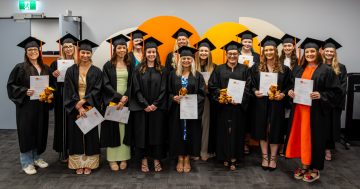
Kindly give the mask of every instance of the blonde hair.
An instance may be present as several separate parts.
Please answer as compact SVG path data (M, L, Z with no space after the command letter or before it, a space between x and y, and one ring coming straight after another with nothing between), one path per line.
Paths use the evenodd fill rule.
M181 62L182 64L183 57L180 57L180 58L177 64L176 75L178 76L182 76L183 68ZM191 57L191 72L194 77L196 73L195 61L193 57Z
M279 59L278 53L278 49L275 47L273 47L275 52L274 53L274 68L273 72L275 73L279 73L279 72L283 73L283 66ZM266 66L267 60L264 52L265 48L263 48L262 51L260 59L260 63L258 67L259 71L261 72L265 72L266 70Z
M207 72L212 73L212 72L214 69L214 67L212 63L212 54L210 50L209 49L209 53L208 58L207 58L205 67ZM196 71L201 72L201 62L200 58L199 51L195 53L195 63Z
M179 61L178 58L179 58L177 53L176 52L179 48L177 41L177 39L175 39L175 43L173 51L173 54L171 62L172 67L175 69L177 68L177 62ZM189 46L190 48L190 42L189 38L186 38L188 48Z
M76 45L72 45L74 46L74 52L72 56L74 56L71 58L73 58L75 65L78 61L78 50ZM64 49L63 50L63 45L61 45L61 51L60 58L58 59L64 60L66 59L66 55Z
M334 57L332 58L332 62L331 66L336 75L339 75L341 72L338 60L336 49L334 49ZM322 57L323 63L326 63L325 53L325 49L324 49L321 55Z

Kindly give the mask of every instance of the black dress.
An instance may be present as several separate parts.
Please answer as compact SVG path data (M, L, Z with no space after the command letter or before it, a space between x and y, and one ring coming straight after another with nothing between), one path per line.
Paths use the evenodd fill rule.
M180 120L180 104L172 100L174 96L178 95L179 91L182 87L181 76L177 76L174 69L170 74L168 78L168 92L169 98L168 102L169 110L169 134L170 152L170 156L188 155L196 157L200 157L201 141L201 135L202 131L201 126L201 119L203 110L205 93L204 86L205 88L205 83L204 79L200 73L196 72L195 76L190 73L188 79L188 84L187 88L188 94L197 94L198 110L198 119L186 120L186 140L182 139L184 135L183 120Z
M218 104L218 109L217 111L218 115L218 119L216 133L216 155L218 160L229 161L234 158L238 160L243 159L245 133L246 121L246 113L250 94L249 91L249 84L248 69L245 65L237 64L235 68L229 67L226 63L219 66L215 69L211 75L209 82L208 88L211 95L214 100L218 102L218 98L221 90L227 88L229 79L241 80L246 82L242 103L237 105L229 104Z
M27 91L30 87L30 76L43 75L50 75L49 67L45 65L39 74L37 70L31 63L24 62L16 65L11 72L7 84L7 90L9 99L15 103L16 107L16 120L18 137L20 149L20 153L25 153L35 149L37 149L37 153L40 155L45 151L47 143L48 130L49 114L49 109L51 108L51 104L45 103L38 100L30 100L30 96L27 96ZM53 87L52 80L49 76L49 86Z
M167 108L166 83L166 77L163 70L158 72L154 67L149 68L142 74L138 68L134 73L132 80L132 98L130 102L130 109L135 116L133 128L134 136L134 142L136 157L139 159L149 156L155 159L162 159L163 155L162 146L164 142L164 125L165 127L164 119ZM144 109L152 104L156 106L158 110L151 112L145 112Z
M258 65L252 67L250 72L251 76L251 87L252 95L255 96L253 102L252 107L256 110L256 114L252 114L251 119L252 127L251 125L252 130L251 135L257 140L267 140L271 144L282 144L284 140L284 135L283 130L285 122L285 110L286 100L285 96L281 101L273 100L269 100L268 96L264 96L258 99L254 94L259 89L260 81L260 73ZM292 86L291 82L291 71L288 67L284 65L283 68L283 72L278 72L277 84L278 88L283 94L287 95L288 91ZM265 72L268 72L267 68Z
M129 102L130 96L131 81L132 73L132 69L133 69L131 65L127 66L128 75L127 84L127 89L125 93L121 94L117 92L117 88L116 67L109 61L103 65L102 80L103 83L102 88L102 104L103 102L102 112L105 113L106 109L110 102L119 103L123 95L127 96ZM117 147L121 145L120 136L119 123L112 121L106 120L101 123L101 128L100 137L101 147ZM129 145L131 144L131 128L129 124L126 124L125 129L125 133L123 141L124 144ZM129 103L126 103L125 106L129 106Z
M329 135L331 121L331 117L332 107L334 107L334 102L336 102L336 98L342 94L338 79L332 69L323 63L319 63L311 78L314 82L313 91L318 91L321 97L320 99L312 100L312 104L310 108L310 117L311 139L311 162L310 169L322 170L324 166L325 151L326 141ZM296 71L295 76L292 83L294 83L295 78L301 78L305 68L300 65ZM289 133L291 131L291 124L293 119L295 107L294 105L290 117L290 125ZM286 136L288 136L288 138L290 133Z
M75 122L79 113L75 107L77 102L81 100L79 94L79 66L75 64L69 68L66 73L64 85L65 90L64 97L64 105L67 112L67 123L69 146L69 155L82 154L89 156L100 154L100 144L99 140L98 127L94 128L84 135L80 129ZM86 78L86 90L84 98L87 102L83 106L90 106L95 108L100 111L101 100L102 78L102 73L100 69L93 65L91 65L87 73Z

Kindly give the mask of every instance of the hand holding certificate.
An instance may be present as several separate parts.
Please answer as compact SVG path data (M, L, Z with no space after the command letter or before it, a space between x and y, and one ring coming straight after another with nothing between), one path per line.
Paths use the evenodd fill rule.
M117 110L117 106L108 106L106 109L105 116L105 120L115 121L118 122L126 124L128 123L128 119L129 119L130 112L128 108L129 107L124 107L121 109Z
M312 104L312 100L310 95L313 91L313 80L302 79L300 78L295 78L295 85L294 90L295 96L293 101L294 103L306 105L311 106Z
M91 109L85 113L86 115L86 117L81 117L75 121L75 122L81 130L85 136L86 132L87 133L102 122L104 119L97 109L95 108L93 108Z
M30 89L33 89L34 91L33 95L30 98L30 100L36 100L40 99L40 95L49 85L49 76L47 75L44 75L40 76L30 76Z
M229 79L227 90L227 94L232 97L232 100L236 103L241 104L242 102L245 86L246 81L237 80L233 79Z
M253 60L253 56L249 55L239 55L238 62L241 64L243 64L250 68L251 67L252 67L254 63Z
M67 69L73 65L74 64L74 60L57 60L57 67L60 73L60 74L57 78L57 82L64 82L65 76Z
M180 102L180 119L198 119L198 110L197 95L195 94L188 94L190 95L183 96L181 97Z
M268 91L271 85L277 85L278 74L276 73L260 72L260 81L259 90L262 94L264 96L268 96Z

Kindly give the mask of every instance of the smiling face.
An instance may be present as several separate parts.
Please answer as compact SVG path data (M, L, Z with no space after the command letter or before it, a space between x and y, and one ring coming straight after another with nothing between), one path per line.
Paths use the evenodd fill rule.
M29 59L30 60L37 60L37 59L39 56L39 49L36 47L29 47L31 48L27 48L26 51L26 55Z
M202 60L207 60L209 56L210 52L209 48L204 46L202 47L200 47L198 53L199 51L199 58Z
M133 39L133 47L136 49L141 49L142 48L142 44L143 40L142 38L135 38L137 39Z
M335 48L329 47L327 48L325 48L324 51L324 55L326 60L330 60L330 61L334 58L335 54Z
M90 51L84 50L80 50L80 56L79 54L81 62L88 62L90 61L92 56L92 52Z
M116 55L121 58L124 58L127 52L127 46L125 45L117 45L115 51Z
M273 60L275 56L275 49L277 49L273 46L265 46L263 50L265 56L267 60Z
M183 46L187 46L188 44L188 38L184 36L179 36L177 39L177 44L179 48Z
M238 50L229 50L226 52L227 60L229 63L234 64L238 62L239 53Z
M294 45L291 43L284 43L283 45L283 49L286 56L290 56L292 52L294 49Z
M75 46L71 43L64 43L62 46L63 52L64 52L66 57L72 57L74 55L75 51Z
M147 50L146 48L145 55L147 60L151 62L154 62L156 58L157 54L156 52L156 48L148 48Z
M243 39L241 43L242 43L243 47L242 47L244 50L248 51L252 49L253 43L252 39Z
M190 56L185 56L181 57L181 64L183 68L183 69L188 68L192 67L191 66L191 62L192 64L193 58Z
M307 62L316 62L317 54L317 50L314 48L307 48L305 49L305 53L304 55Z

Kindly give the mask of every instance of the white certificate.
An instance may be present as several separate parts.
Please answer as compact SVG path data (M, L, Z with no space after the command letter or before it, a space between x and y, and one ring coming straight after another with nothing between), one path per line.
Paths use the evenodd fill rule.
M227 94L232 97L232 100L236 103L241 104L242 102L244 91L245 86L246 82L244 81L232 79L229 79L228 85L227 88Z
M204 78L206 85L208 85L208 83L210 76L210 72L200 72Z
M34 90L34 94L30 97L30 100L38 100L40 98L40 94L44 91L45 87L46 89L49 85L49 76L47 75L44 75L40 76L30 76L30 89L32 89Z
M81 117L75 121L79 128L80 128L84 135L88 133L91 130L101 123L104 119L103 117L96 108L92 108L92 109L86 112L86 118L82 117Z
M245 61L245 63L248 62L248 66L249 68L253 66L254 62L253 61L253 56L249 55L239 55L238 61L240 64L244 64Z
M264 96L268 96L268 91L271 85L277 85L278 74L276 73L260 72L260 81L259 90L262 94Z
M73 65L74 64L74 60L57 60L57 69L59 70L60 74L57 78L57 82L64 82L65 76L67 69Z
M313 80L303 79L299 78L295 78L295 85L294 89L295 97L293 101L294 103L306 105L311 106L312 104L312 100L310 96L311 92L313 92Z
M198 110L197 95L195 94L188 94L190 95L183 96L181 97L180 104L180 119L198 119Z
M116 107L117 106L108 106L106 109L105 116L105 120L108 120L122 123L127 124L129 118L130 112L128 108L129 107L124 107L121 109L117 110Z

